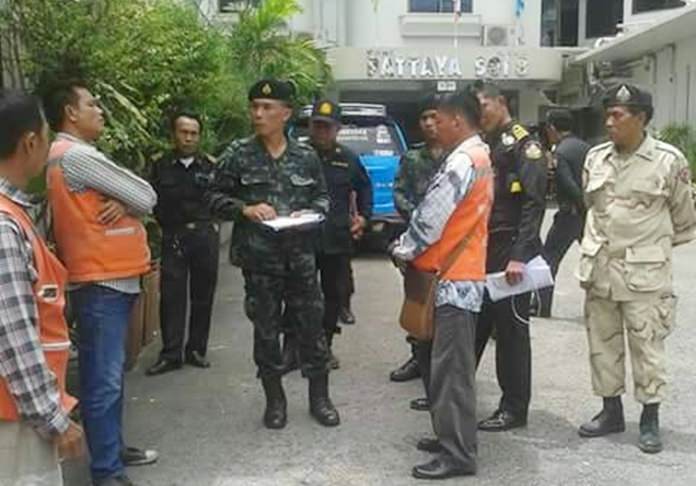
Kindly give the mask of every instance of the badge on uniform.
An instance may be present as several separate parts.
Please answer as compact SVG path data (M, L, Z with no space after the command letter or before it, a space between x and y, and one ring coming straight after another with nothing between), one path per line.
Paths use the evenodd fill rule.
M526 137L529 136L529 132L521 125L517 124L512 126L512 131L511 129L513 135L517 140L521 140Z
M539 143L534 141L530 141L532 142L528 142L525 148L524 154L527 159L533 160L537 160L543 158L543 151Z
M514 137L510 134L506 132L504 133L503 133L501 137L501 142L506 146L510 146L516 143L515 137Z
M522 192L522 186L520 181L513 181L511 184L510 188L510 192L513 194L520 193Z
M272 89L269 83L267 83L261 88L261 92L265 95L269 95L272 93Z
M618 91L616 95L616 99L620 102L622 103L626 103L630 101L631 99L631 94L629 90L626 86L627 85L622 85L620 89Z

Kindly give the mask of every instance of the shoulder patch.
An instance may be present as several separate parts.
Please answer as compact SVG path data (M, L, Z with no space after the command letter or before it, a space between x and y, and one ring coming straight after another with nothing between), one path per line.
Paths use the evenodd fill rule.
M504 146L508 147L513 145L517 142L514 136L507 132L503 132L501 136L501 141Z
M511 132L514 137L519 141L523 139L528 136L529 136L529 133L526 128L519 124L514 124L511 129Z
M526 143L524 147L524 154L527 159L532 160L539 160L543 158L544 154L543 150L539 142L533 140Z
M679 171L677 175L679 181L680 181L685 184L691 184L692 179L691 174L689 167L684 167L679 170Z

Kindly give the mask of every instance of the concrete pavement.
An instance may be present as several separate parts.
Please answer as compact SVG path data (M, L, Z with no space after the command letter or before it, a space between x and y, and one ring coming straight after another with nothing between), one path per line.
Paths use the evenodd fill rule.
M129 474L138 485L167 486L406 486L424 483L410 478L410 467L429 458L414 448L417 440L431 431L428 413L409 411L408 400L423 395L420 381L401 384L389 383L388 372L407 358L408 348L396 321L401 300L400 278L385 257L360 257L354 264L358 289L353 304L359 322L354 326L345 326L335 345L342 367L331 375L332 397L341 414L342 426L325 430L308 416L306 383L296 371L285 379L290 423L283 431L267 431L261 424L264 402L251 357L252 327L243 314L243 291L240 273L223 258L209 356L214 365L209 371L186 367L182 371L152 378L144 377L144 369L156 359L157 344L146 351L138 367L127 375L125 430L128 444L158 448L162 459L154 466L130 469ZM661 418L665 452L651 457L637 450L639 407L632 398L632 386L624 401L627 417L627 432L607 438L584 441L577 436L576 426L597 412L601 402L591 392L585 334L582 319L582 293L572 275L577 259L577 245L572 249L560 271L554 319L535 319L532 325L533 347L533 396L528 428L500 434L479 433L479 474L474 478L451 479L441 484L514 485L655 485L684 486L696 484L696 329L692 326L696 313L694 267L696 263L696 244L675 251L675 287L680 299L677 328L668 341L669 369L673 378L669 402L664 405ZM499 395L494 368L494 345L489 346L478 376L478 411L482 419L495 408ZM70 464L66 471L67 486L88 485L84 464Z

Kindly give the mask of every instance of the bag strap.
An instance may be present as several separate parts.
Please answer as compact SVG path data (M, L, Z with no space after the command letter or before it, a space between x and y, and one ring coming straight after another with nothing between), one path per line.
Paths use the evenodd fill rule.
M443 266L438 273L438 277L443 274L447 273L454 264L460 255L468 245L471 239L471 235L466 235L458 244L455 248L446 259Z

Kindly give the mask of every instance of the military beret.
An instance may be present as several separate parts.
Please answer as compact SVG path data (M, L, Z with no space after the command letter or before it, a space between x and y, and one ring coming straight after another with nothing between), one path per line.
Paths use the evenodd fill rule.
M652 107L652 97L650 93L635 86L630 84L621 84L606 91L602 101L605 108L618 105L625 106Z
M295 89L294 85L286 81L271 79L263 79L254 84L249 91L248 96L249 101L256 99L273 99L287 102L291 102L295 94Z
M326 121L334 123L340 123L341 119L341 108L335 103L329 100L318 100L313 106L311 116L311 120L315 120Z
M428 94L420 100L418 107L418 113L421 114L426 111L432 110L436 110L439 105L439 99L440 97L436 94Z

